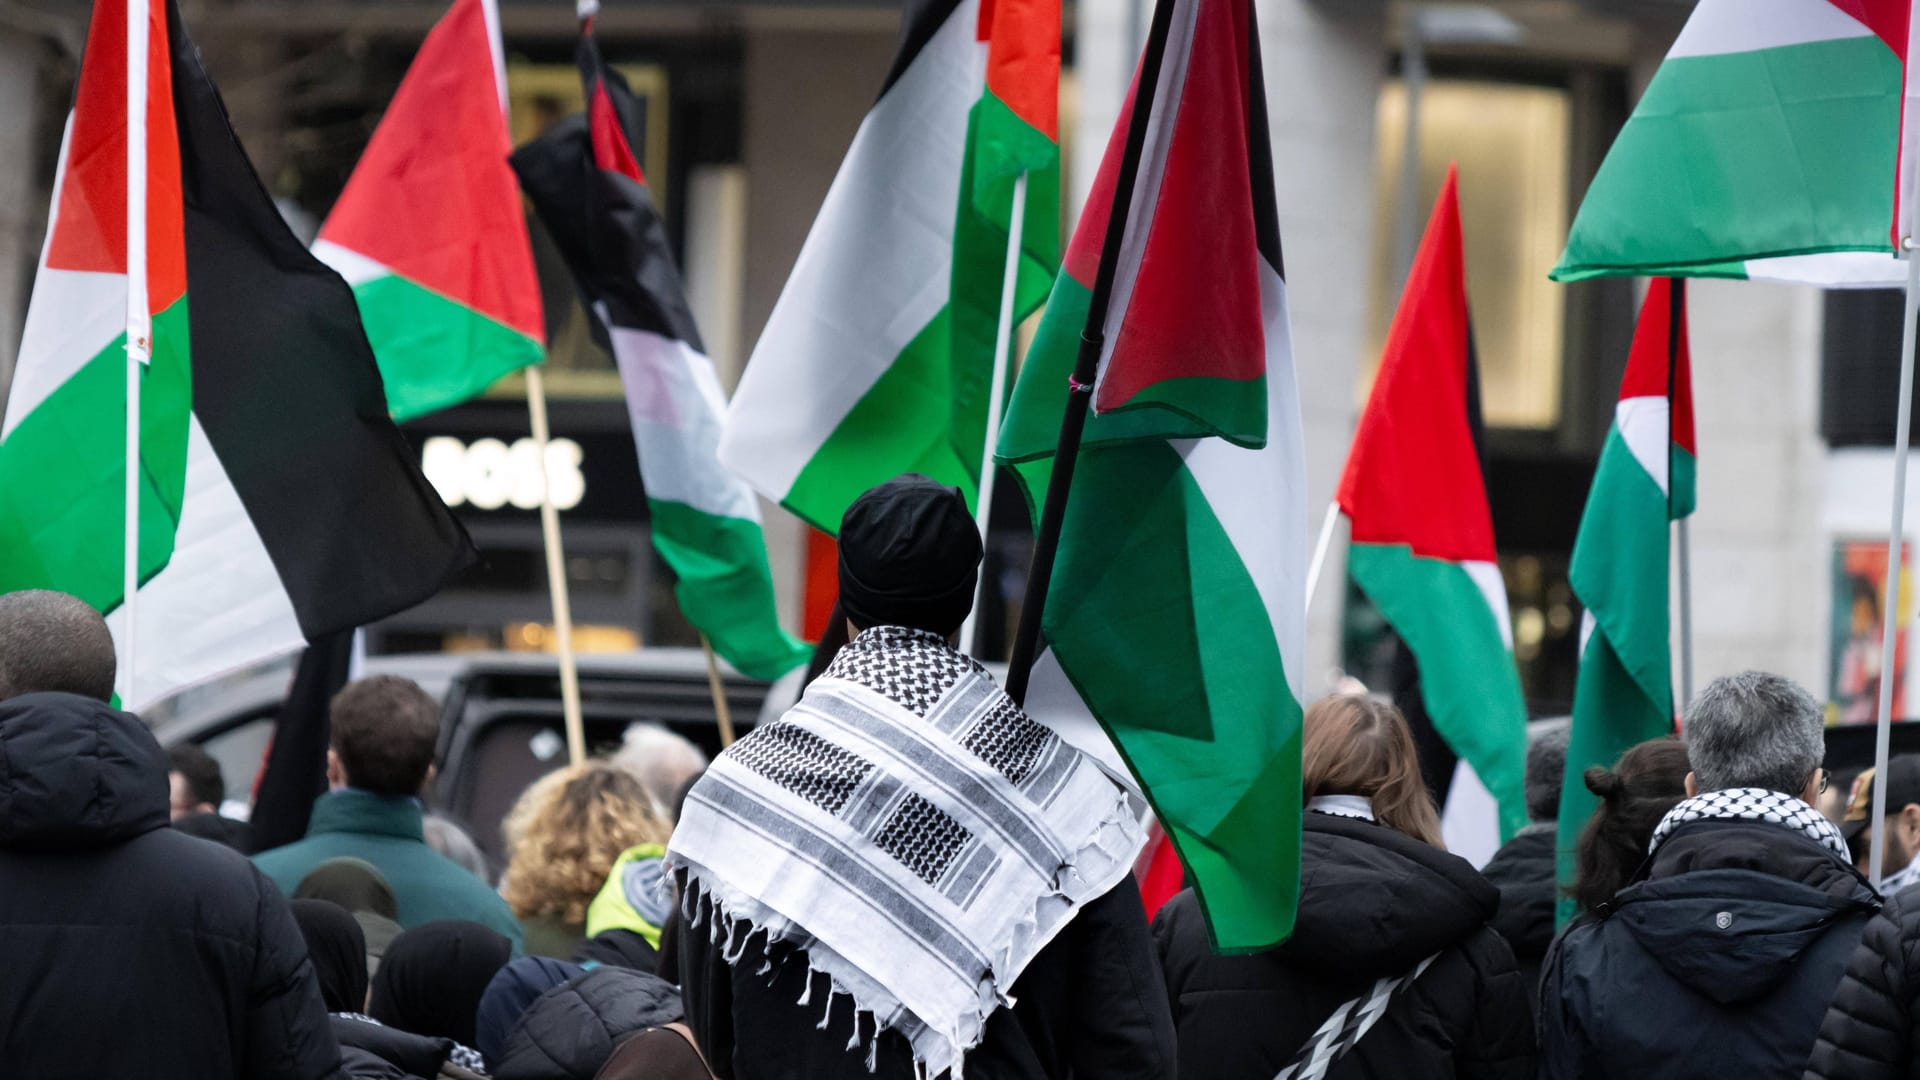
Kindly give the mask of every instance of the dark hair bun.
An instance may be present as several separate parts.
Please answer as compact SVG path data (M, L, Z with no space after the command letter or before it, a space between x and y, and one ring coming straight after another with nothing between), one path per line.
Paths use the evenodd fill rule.
M1613 771L1601 766L1594 766L1587 769L1583 776L1584 783L1590 792L1603 799L1610 801L1617 799L1624 793L1625 784L1622 778Z

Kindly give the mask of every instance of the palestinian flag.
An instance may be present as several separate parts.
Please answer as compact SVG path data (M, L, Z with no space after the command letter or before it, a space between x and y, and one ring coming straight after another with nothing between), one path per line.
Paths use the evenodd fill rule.
M174 689L298 647L310 638L370 622L426 599L473 555L466 536L413 463L413 453L388 418L380 381L350 290L292 236L248 163L172 3L150 0L146 271L153 324L153 359L142 374L139 587L135 683L125 703L136 710ZM48 234L35 282L0 450L0 591L47 587L73 593L104 611L123 644L127 241L127 24L125 0L97 0L74 105L63 141Z
M571 271L619 367L632 423L655 547L677 576L676 596L686 617L738 671L772 680L808 659L810 649L780 629L757 501L751 490L721 465L716 454L725 399L713 364L705 354L659 217L626 134L636 129L637 107L620 78L606 68L589 33L577 47L588 108L514 154L511 164Z
M509 157L505 81L495 0L457 0L428 35L320 232L314 251L351 283L382 371L392 413L403 421L462 402L480 393L503 375L543 359L543 314L528 233Z
M1568 281L1611 275L1661 275L1765 279L1835 286L1893 285L1904 281L1905 267L1893 256L1896 239L1912 231L1900 193L1912 190L1912 133L1903 136L1902 102L1909 48L1909 0L1700 0L1604 161L1583 200L1554 279Z
M1611 766L1634 744L1672 732L1676 713L1671 673L1669 523L1691 513L1695 504L1695 440L1688 344L1682 293L1671 279L1653 279L1641 311L1613 425L1604 444L1572 556L1570 575L1573 592L1586 610L1559 816L1559 871L1562 884L1570 883L1577 835L1597 804L1581 779L1591 765Z
M1060 0L907 0L901 45L880 95L857 133L748 365L725 422L720 459L762 493L829 534L836 534L845 508L867 488L905 472L919 472L973 494L983 458L993 357L1015 176L1029 174L1015 310L1017 322L1045 299L1059 258L1057 102Z
M1192 878L1220 949L1252 951L1282 942L1292 929L1298 880L1306 520L1304 462L1257 33L1251 0L1175 0L1150 45L1141 78L1153 86L1152 111L1118 261L1103 386L1126 388L1116 410L1088 418L1042 624L1046 647L1035 667L1027 706L1050 723L1072 727L1057 702L1091 711L1138 780ZM1046 489L1087 309L1085 270L1100 260L1133 107L1132 97L1120 117L1013 397L998 449L1034 505ZM1257 449L1219 438L1168 437L1198 428L1226 431ZM1185 333L1164 336L1176 311Z
M1527 824L1523 787L1527 715L1512 655L1508 602L1500 572L1481 459L1479 383L1468 308L1456 170L1450 167L1409 275L1368 403L1358 424L1336 502L1351 524L1350 573L1412 652L1419 666L1421 702L1437 733L1472 769L1499 803L1503 836Z

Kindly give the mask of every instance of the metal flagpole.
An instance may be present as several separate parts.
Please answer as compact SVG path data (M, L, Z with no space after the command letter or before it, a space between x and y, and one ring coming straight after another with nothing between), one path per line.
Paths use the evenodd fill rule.
M736 741L736 734L716 655L706 634L701 634L701 641L706 660L710 691L714 707L722 748L730 746Z
M1059 545L1069 493L1092 396L1099 360L1105 348L1105 330L1113 283L1137 178L1176 0L1157 0L1136 86L1135 97L1087 315L1072 377L1041 515L1005 689L1016 704L1023 704L1038 650L1041 621Z
M1895 441L1892 506L1883 623L1883 635L1876 726L1870 877L1876 890L1883 879L1885 844L1886 781L1889 755L1898 622L1904 524L1906 477L1911 430L1916 321L1920 319L1920 259L1916 259L1911 229L1902 244L1908 264Z
M1340 515L1339 504L1335 502L1330 504L1323 518L1323 523L1310 561L1305 589L1305 609L1310 611L1326 556L1330 547Z
M977 523L984 547L990 540L990 517L997 472L994 457L998 433L1004 410L1004 393L1010 361L1014 313L1028 185L1028 173L1022 172L1017 176L1013 190L1005 263L990 388L976 511ZM980 608L980 598L991 584L984 574L976 590L976 601L965 620L961 632L961 651L970 656L975 652Z
M121 704L132 708L136 675L137 599L139 579L140 399L142 373L151 356L151 317L149 306L147 261L147 118L150 0L127 0L127 83L126 228L127 284L125 317L127 348L126 375L123 610L125 618L119 671Z
M1686 278L1673 278L1669 280L1667 372L1668 426L1667 436L1668 486L1668 515L1672 518L1672 492L1675 482L1674 464L1677 452L1673 435L1675 414L1679 406L1677 401L1678 371L1682 352L1686 345L1684 334ZM1676 716L1683 714L1693 695L1693 672L1689 534L1687 517L1683 516L1676 523L1678 582L1680 680L1681 696L1674 709Z

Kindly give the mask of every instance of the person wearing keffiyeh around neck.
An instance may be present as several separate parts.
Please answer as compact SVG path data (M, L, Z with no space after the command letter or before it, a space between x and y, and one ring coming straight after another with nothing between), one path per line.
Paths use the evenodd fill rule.
M1800 1078L1847 960L1881 900L1849 860L1846 842L1833 824L1811 805L1825 784L1823 709L1805 690L1781 676L1750 672L1714 680L1686 710L1687 796L1654 828L1647 859L1630 884L1566 930L1548 956L1541 989L1541 1077Z
M982 545L961 491L909 474L868 491L847 510L839 537L840 602L850 640L794 707L724 752L689 793L666 859L683 895L677 946L689 1025L720 1080L784 1078L1059 1077L1160 1080L1174 1075L1173 1026L1130 864L1141 844L1140 805L1097 764L1016 706L951 640L973 605Z

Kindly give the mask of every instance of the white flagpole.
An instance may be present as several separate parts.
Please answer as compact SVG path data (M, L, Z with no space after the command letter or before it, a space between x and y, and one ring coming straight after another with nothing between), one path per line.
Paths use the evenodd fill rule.
M1305 591L1305 610L1310 611L1327 554L1329 550L1340 514L1338 502L1330 504L1323 518L1323 523L1309 565Z
M976 508L976 519L984 547L990 538L990 516L997 471L993 457L1004 408L1003 395L1009 367L1022 237L1028 190L1028 174L1023 172L1015 179L1009 223L1009 238L1006 253L981 468ZM978 630L979 598L992 584L983 573L975 603L963 624L961 635L961 650L968 655L974 654Z
M1873 789L1870 878L1877 889L1884 876L1886 789L1894 685L1898 674L1895 667L1904 530L1904 508L1910 437L1917 320L1920 316L1920 259L1915 259L1914 238L1910 235L1902 242L1908 265L1896 425L1891 523L1889 537L1878 704L1876 713L1875 778Z
M151 319L148 307L147 240L147 109L150 0L127 0L127 84L126 91L127 127L126 188L127 282L125 322L127 345L126 377L123 607L125 618L119 673L121 703L133 706L136 667L140 462L140 394L142 373L151 356Z

